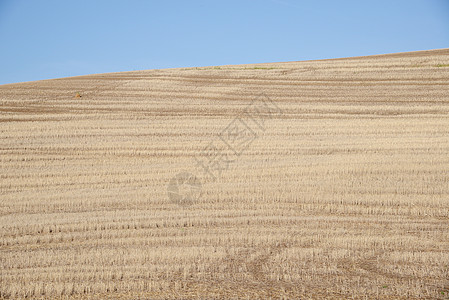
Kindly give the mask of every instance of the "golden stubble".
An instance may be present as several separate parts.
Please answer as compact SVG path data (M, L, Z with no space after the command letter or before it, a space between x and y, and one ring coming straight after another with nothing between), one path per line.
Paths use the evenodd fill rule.
M449 293L449 69L436 66L449 63L449 49L423 52L335 60L143 71L95 75L0 86L0 297L7 298L223 298L331 298L446 299ZM282 114L265 120L266 129L257 133L257 137L216 180L202 180L201 196L187 205L177 205L167 196L167 186L176 173L196 171L194 157L202 152L260 93L264 93L282 110Z

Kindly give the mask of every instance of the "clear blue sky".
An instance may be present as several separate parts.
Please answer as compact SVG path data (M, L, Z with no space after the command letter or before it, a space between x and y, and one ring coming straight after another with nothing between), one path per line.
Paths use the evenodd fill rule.
M225 0L221 1L205 0L172 0L144 1L84 0L68 1L0 0L0 84L98 73L163 68L306 60L366 55L440 48L449 48L449 0L313 0L305 1L283 0Z

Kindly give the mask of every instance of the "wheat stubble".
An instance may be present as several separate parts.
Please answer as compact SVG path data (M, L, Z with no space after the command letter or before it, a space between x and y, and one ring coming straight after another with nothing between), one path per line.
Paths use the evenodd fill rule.
M94 75L0 86L0 297L5 298L245 298L386 298L390 299L447 298L449 289L449 68L437 66L449 63L449 49L334 60L143 71ZM201 198L190 206L178 206L167 198L167 184L174 175L192 166L194 155L202 151L261 92L265 93L283 110L282 116L266 120L266 129L218 180L203 182Z

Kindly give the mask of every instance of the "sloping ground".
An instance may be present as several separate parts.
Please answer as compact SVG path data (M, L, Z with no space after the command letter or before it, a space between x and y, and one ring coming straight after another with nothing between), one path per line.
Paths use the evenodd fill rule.
M448 298L449 289L449 49L332 60L144 71L94 75L0 86L0 297L7 298L197 298L266 298L271 297L429 299Z

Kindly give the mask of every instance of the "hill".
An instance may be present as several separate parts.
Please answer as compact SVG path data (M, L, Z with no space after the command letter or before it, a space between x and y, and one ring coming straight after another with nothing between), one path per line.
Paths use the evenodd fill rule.
M449 289L449 49L328 60L140 71L83 76L0 86L0 177L0 297L7 298L198 298L333 298L446 299Z

